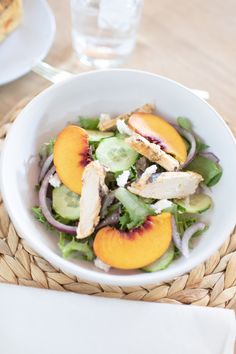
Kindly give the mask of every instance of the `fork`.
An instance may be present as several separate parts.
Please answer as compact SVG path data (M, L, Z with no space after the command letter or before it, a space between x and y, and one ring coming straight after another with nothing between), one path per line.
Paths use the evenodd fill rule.
M64 80L75 75L72 73L58 69L42 61L37 64L37 65L33 67L32 71L39 75L40 76L53 83L56 83ZM207 91L196 89L190 89L191 91L201 98L205 100L209 100L209 94Z

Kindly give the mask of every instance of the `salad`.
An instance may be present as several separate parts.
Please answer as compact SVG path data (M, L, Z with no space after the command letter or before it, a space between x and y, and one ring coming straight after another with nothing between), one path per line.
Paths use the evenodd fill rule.
M190 119L178 117L175 124L155 114L153 105L146 104L132 112L123 114L115 118L103 113L98 117L79 117L75 123L67 125L56 137L43 145L40 150L40 171L37 188L39 204L33 207L32 211L36 219L47 227L52 233L52 237L58 237L58 245L64 258L76 257L93 263L100 269L108 271L111 267L124 270L137 269L148 272L155 272L166 268L179 256L189 257L195 241L209 226L201 220L201 214L213 206L209 191L221 178L222 170L218 159L194 131Z

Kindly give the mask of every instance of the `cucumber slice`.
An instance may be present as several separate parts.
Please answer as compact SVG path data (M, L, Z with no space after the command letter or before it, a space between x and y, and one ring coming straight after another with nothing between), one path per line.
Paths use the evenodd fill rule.
M80 215L80 209L79 205L80 197L75 193L69 190L66 186L62 185L61 186L53 189L52 194L52 204L53 208L57 214L58 214L63 218L70 220L78 220Z
M116 137L111 137L101 141L96 151L96 157L100 162L102 164L106 167L112 172L124 171L128 169L133 166L138 156L137 152L131 148L129 146L122 138Z
M167 251L157 260L147 266L141 269L146 272L155 272L157 271L166 269L170 264L173 261L175 252L174 253L174 248L173 244L171 244Z
M183 211L190 213L201 213L205 211L211 207L212 205L212 200L208 195L204 194L195 194L190 196L188 197L190 198L180 199L176 199L175 202L178 206L180 206Z
M106 138L114 136L114 132L102 132L95 130L86 130L87 133L89 137L89 142L98 142L103 139Z

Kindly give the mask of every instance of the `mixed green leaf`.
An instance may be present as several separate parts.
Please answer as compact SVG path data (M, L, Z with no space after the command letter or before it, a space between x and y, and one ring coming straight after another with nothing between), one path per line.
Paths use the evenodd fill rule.
M202 141L199 137L194 134L196 142L196 155L192 162L187 165L186 169L199 173L204 178L204 183L209 187L211 187L218 183L221 177L223 172L221 166L217 163L210 159L204 156L198 154L210 147ZM189 119L182 117L178 117L177 120L178 125L182 128L193 133L192 129L192 125Z
M215 162L203 156L197 155L193 161L187 166L187 169L198 173L203 176L204 182L208 187L211 187L218 183L221 177L223 172L221 166Z
M151 215L155 215L154 210L148 204L144 203L142 199L133 194L126 189L121 187L115 191L115 196L121 203L123 207L123 213L120 218L120 226L122 230L128 229L128 230L136 228L142 224L146 220L147 216Z
M80 127L84 129L92 130L96 130L98 129L99 119L100 118L94 117L96 118L89 117L85 117L79 116L78 119Z
M45 159L53 153L54 143L55 145L55 139L50 139L50 140L42 145L40 150L39 153L40 157L43 159Z
M63 258L69 258L73 257L74 258L83 259L88 261L92 261L94 258L94 254L92 248L89 243L89 241L85 241L85 242L75 240L75 238L68 235L64 233L60 233L59 237L59 241L58 245L61 251Z

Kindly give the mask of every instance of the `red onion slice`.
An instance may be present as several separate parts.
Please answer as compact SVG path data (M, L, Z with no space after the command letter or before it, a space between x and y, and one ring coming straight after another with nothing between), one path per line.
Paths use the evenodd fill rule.
M176 125L174 125L175 129L185 138L189 141L190 145L191 146L187 157L185 162L179 167L182 169L186 167L194 158L196 154L196 140L193 134L190 132Z
M178 231L177 228L174 216L172 214L171 219L172 231L172 235L173 241L175 245L182 254L182 242Z
M220 160L214 153L210 152L201 152L200 155L209 159L216 163L219 163Z
M186 230L183 235L182 242L182 253L184 257L188 258L189 256L189 242L192 236L198 231L203 231L205 227L205 224L201 222L196 222L198 223L195 223L188 228Z
M49 155L51 156L48 156L44 162L40 172L39 179L38 178L39 183L40 183L47 172L53 160L53 154Z
M50 225L51 225L56 229L61 232L68 233L66 234L76 235L76 231L78 229L74 226L69 226L61 223L54 218L51 212L50 208L47 203L47 198L46 198L49 181L50 176L55 173L55 167L53 166L46 174L42 182L39 192L39 205L41 209L43 214Z

